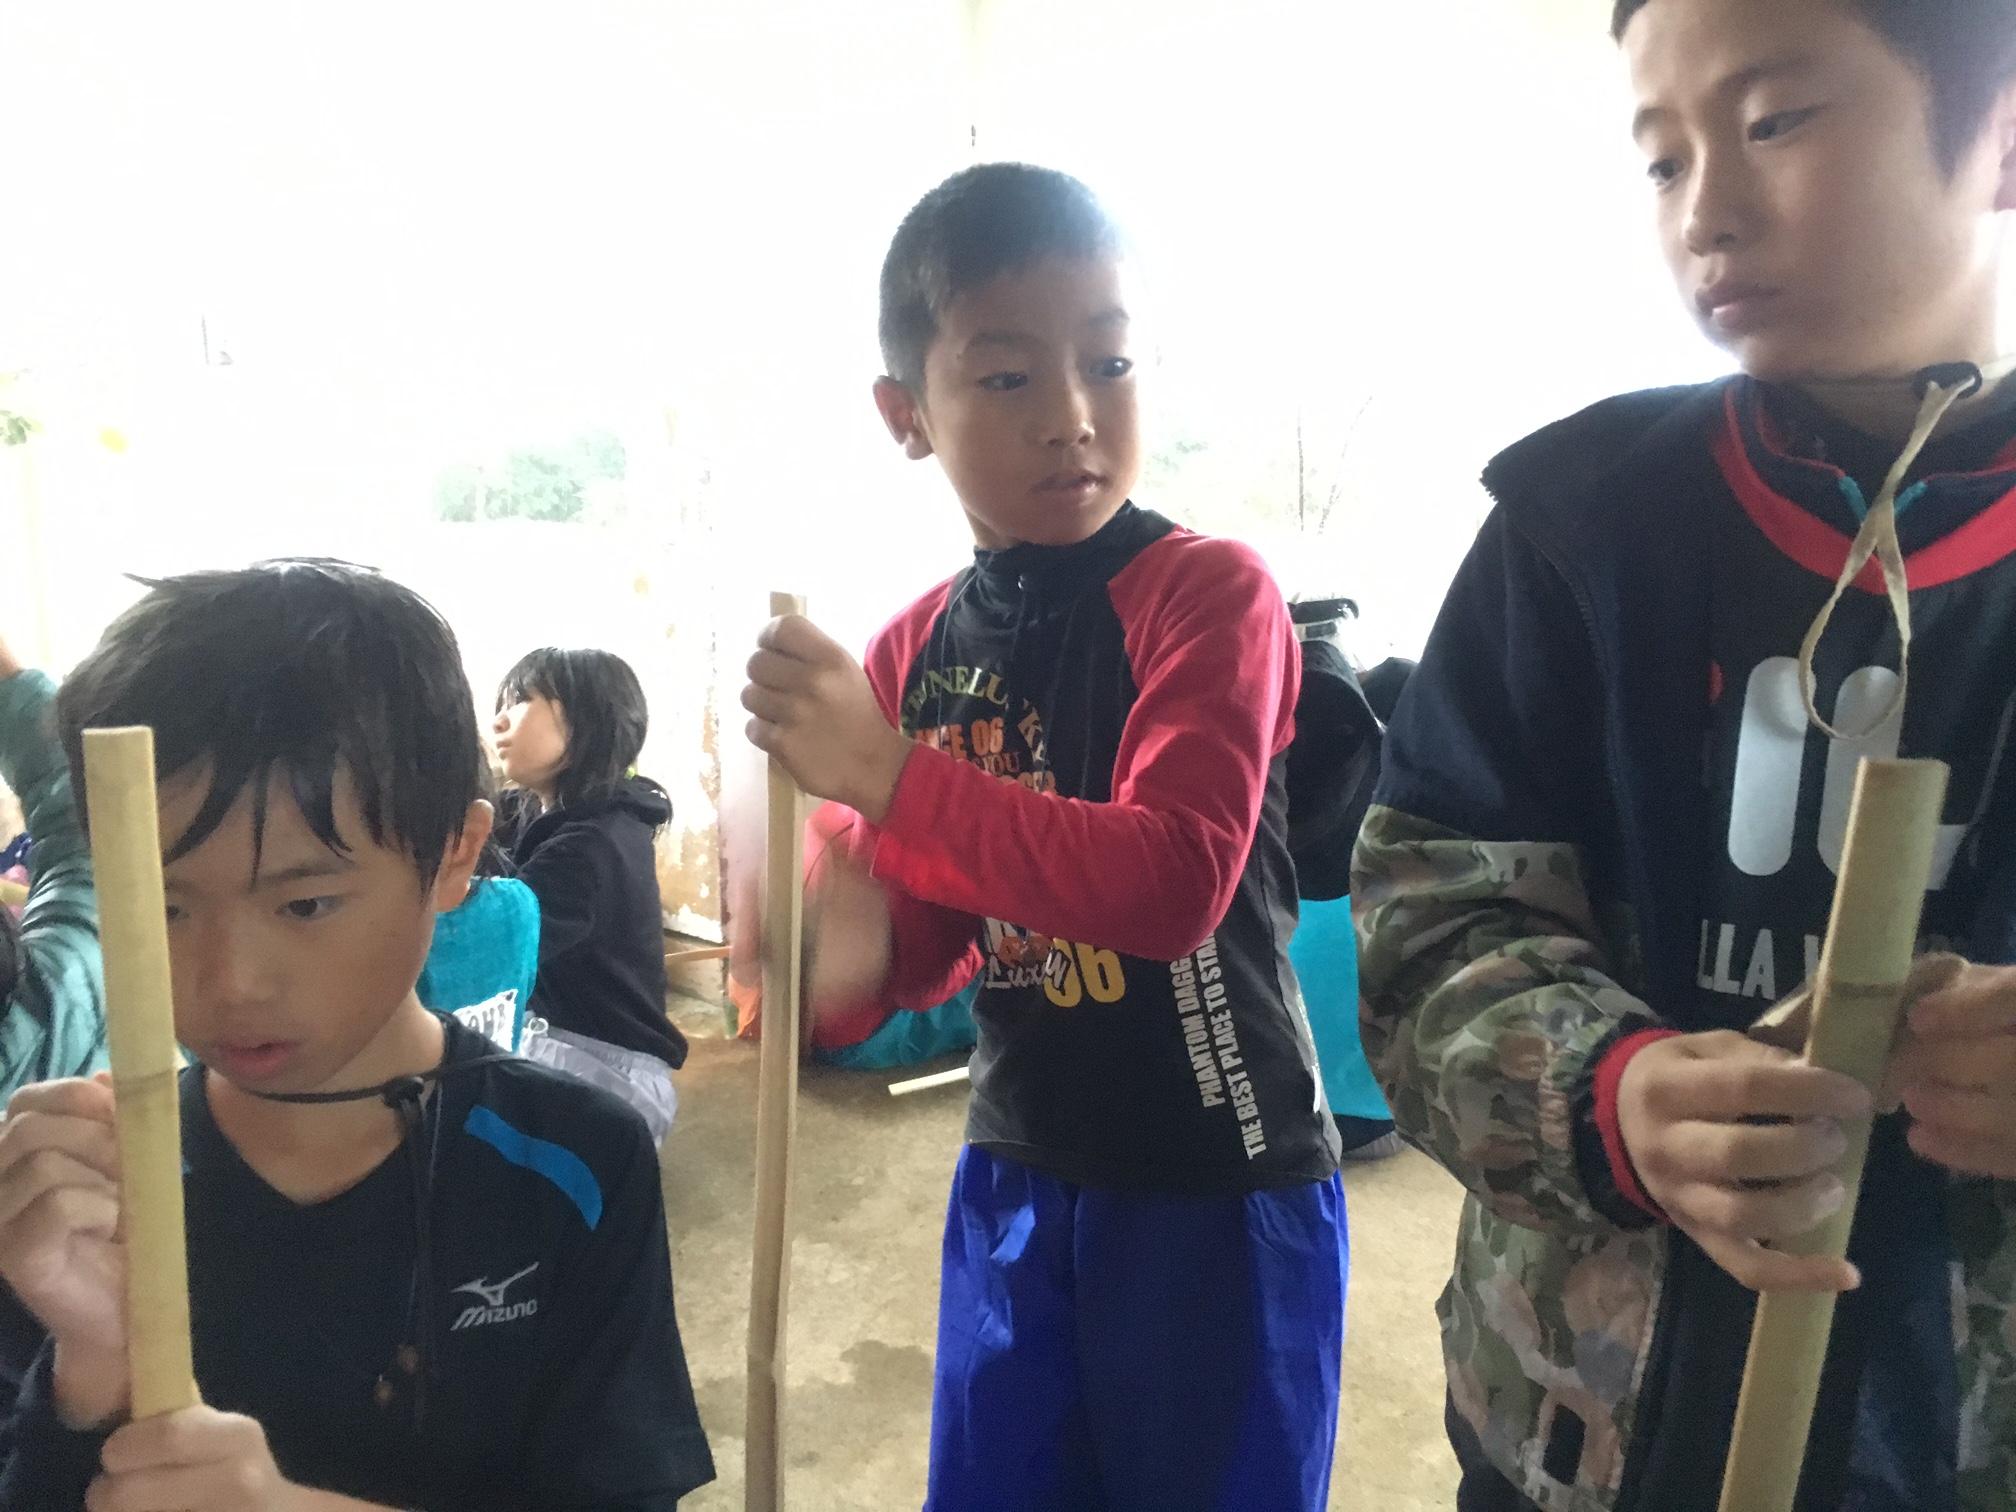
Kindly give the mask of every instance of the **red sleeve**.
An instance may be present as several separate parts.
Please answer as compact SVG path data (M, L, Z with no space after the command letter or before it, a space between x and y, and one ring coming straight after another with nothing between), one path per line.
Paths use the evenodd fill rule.
M890 1008L928 1010L947 1000L967 984L982 964L978 922L974 917L920 901L896 887L883 887L890 918L892 958L891 973L873 1004L855 1005L852 1010L822 1009L822 1018L848 1021L853 1038L837 1038L835 1044L855 1043L878 1027ZM816 884L819 867L834 853L852 858L864 872L870 870L877 840L876 830L856 812L842 805L829 803L817 810L808 824L808 887Z
M977 917L933 904L909 892L899 882L886 888L892 935L892 972L883 989L884 1006L918 1010L934 1008L962 988L981 966ZM934 589L881 631L871 643L864 666L885 717L900 730L903 724L898 704L909 673L944 608L952 584L948 581ZM814 820L832 844L872 872L878 832L852 810L829 803ZM927 753L914 752L910 766Z
M1632 1204L1660 1222L1670 1221L1665 1211L1645 1189L1625 1146L1618 1109L1618 1094L1625 1069L1636 1054L1660 1040L1675 1037L1680 1031L1654 1028L1627 1035L1611 1046L1598 1064L1595 1075L1595 1117L1612 1179L1619 1193Z
M880 832L873 872L918 900L1149 959L1174 961L1194 952L1222 921L1250 854L1270 767L1289 742L1301 664L1283 594L1256 553L1242 545L1183 532L1149 546L1108 585L1138 693L1116 753L1112 802L1097 803L1038 793L931 749L912 754Z

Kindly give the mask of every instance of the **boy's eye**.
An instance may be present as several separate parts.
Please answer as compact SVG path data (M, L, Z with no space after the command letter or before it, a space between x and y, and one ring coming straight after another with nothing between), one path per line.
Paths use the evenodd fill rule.
M1111 357L1095 365L1095 374L1103 379L1116 380L1127 376L1134 368L1134 360L1124 357Z
M1761 118L1752 124L1748 132L1751 142L1764 143L1780 139L1804 123L1818 113L1818 106L1772 113Z
M302 921L311 921L322 918L340 906L342 899L332 896L320 896L293 900L283 905L282 911L291 918Z
M167 922L171 924L181 921L184 916L183 910L176 904L166 904L164 910Z
M1669 157L1658 160L1648 166L1647 175L1656 186L1664 188L1676 181L1681 171L1680 165L1677 160Z
M1017 372L1005 372L987 375L979 381L979 386L988 392L1004 393L1026 386L1029 380L1026 374Z

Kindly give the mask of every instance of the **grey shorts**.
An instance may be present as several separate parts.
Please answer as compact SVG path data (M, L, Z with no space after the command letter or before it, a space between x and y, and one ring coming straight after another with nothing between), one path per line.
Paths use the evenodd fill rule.
M518 1052L532 1060L580 1078L616 1095L639 1113L649 1126L654 1145L663 1143L672 1126L677 1108L677 1094L668 1064L654 1056L548 1026L536 1019L529 1022Z

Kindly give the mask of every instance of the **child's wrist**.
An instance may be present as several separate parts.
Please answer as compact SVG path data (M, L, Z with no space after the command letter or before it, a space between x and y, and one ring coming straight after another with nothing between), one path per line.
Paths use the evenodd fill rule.
M105 1428L125 1416L130 1406L129 1369L124 1353L108 1353L87 1347L66 1344L59 1340L54 1345L52 1378L54 1407L59 1420L70 1429L82 1431Z
M1595 1116L1611 1179L1619 1195L1634 1209L1659 1223L1671 1221L1661 1204L1649 1193L1639 1172L1625 1128L1622 1092L1625 1073L1638 1054L1665 1039L1677 1037L1677 1031L1660 1027L1636 1030L1611 1046L1596 1069Z
M886 820L908 762L916 749L914 743L891 728L889 742L864 775L861 791L849 805L871 824L879 826Z

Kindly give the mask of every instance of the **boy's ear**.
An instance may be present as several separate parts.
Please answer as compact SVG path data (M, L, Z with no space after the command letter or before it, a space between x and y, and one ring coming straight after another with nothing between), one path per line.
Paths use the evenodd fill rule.
M494 810L489 802L478 799L470 805L461 834L450 843L432 887L432 902L436 913L445 913L461 905L468 897L474 871L494 826Z
M932 455L933 448L923 424L921 405L908 386L891 377L885 376L877 379L874 386L875 403L892 437L903 447L906 457L912 460L921 460Z

